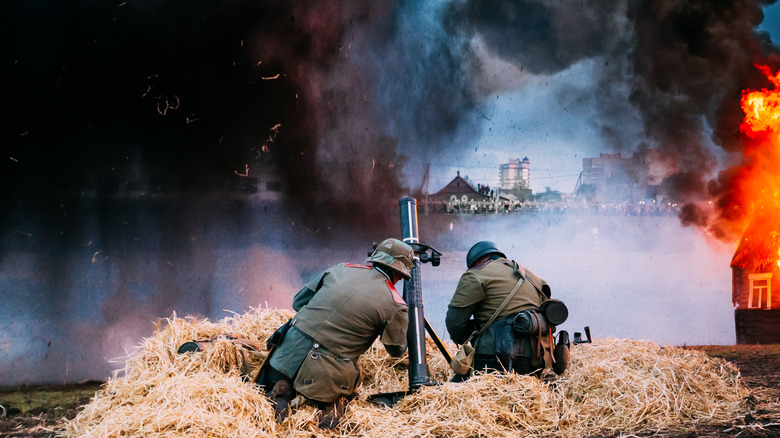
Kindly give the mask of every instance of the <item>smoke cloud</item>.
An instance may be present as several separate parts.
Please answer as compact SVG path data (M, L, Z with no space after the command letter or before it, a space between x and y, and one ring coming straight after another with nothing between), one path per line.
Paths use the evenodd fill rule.
M529 0L433 2L247 1L94 2L79 0L38 3L10 0L0 3L0 79L5 86L6 104L0 108L0 293L4 301L0 309L0 377L6 382L60 382L105 376L105 359L121 355L152 328L155 320L177 312L214 318L255 305L288 306L293 293L315 272L344 257L360 262L371 241L398 234L397 203L401 196L420 193L427 164L442 156L470 158L491 104L499 94L536 86L575 70L588 72L554 89L552 98L593 125L607 147L626 153L653 146L680 156L679 171L664 181L674 196L687 203L680 219L726 241L738 234L729 215L742 202L732 188L741 168L730 166L742 153L740 91L769 85L753 64L780 65L769 37L755 31L767 2L675 1L548 2ZM279 177L279 198L266 199L241 192L249 178L266 171ZM426 236L432 243L442 238L456 252L473 236L465 231L456 245L439 222ZM12 363L24 359L26 374ZM339 254L334 247L360 249Z
M732 242L739 237L741 220L730 216L747 202L733 194L733 175L743 166L741 153L744 147L739 128L743 115L739 105L742 90L768 87L768 82L754 64L778 65L778 52L767 35L756 30L763 19L762 8L775 1L734 2L669 0L660 2L568 2L514 1L499 2L457 1L450 4L444 22L452 34L478 39L488 53L535 75L553 75L582 62L599 63L593 69L595 86L579 89L565 87L558 98L567 102L567 107L584 114L596 113L593 122L602 134L604 143L614 151L630 153L648 145L678 158L678 166L669 175L664 184L674 200L685 203L681 217L684 224L699 226L718 239ZM636 117L641 121L641 136L628 128Z

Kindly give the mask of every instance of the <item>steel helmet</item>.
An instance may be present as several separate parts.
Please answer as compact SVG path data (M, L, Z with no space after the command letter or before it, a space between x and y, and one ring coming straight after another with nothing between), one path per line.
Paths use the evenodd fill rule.
M378 263L393 269L398 272L408 281L411 277L411 270L413 266L413 251L412 247L397 239L390 238L383 241L378 245L370 256L366 260L366 262Z
M497 248L496 244L490 241L480 241L472 246L468 252L466 256L467 268L471 268L480 258L488 254L497 253L502 257L506 258L505 254L504 254Z

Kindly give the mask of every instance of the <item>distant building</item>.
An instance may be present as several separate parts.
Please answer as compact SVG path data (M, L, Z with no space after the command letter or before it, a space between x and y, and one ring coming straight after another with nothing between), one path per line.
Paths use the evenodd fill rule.
M464 213L480 213L495 212L499 208L504 208L503 204L509 201L507 198L483 193L473 186L464 178L460 176L460 172L458 171L456 177L440 190L429 196L429 201L433 212Z
M522 159L510 159L508 163L499 165L499 194L507 197L513 200L518 200L522 201L531 199L532 195L530 188L530 160L526 157Z
M606 182L617 177L622 178L627 175L627 170L630 166L630 160L622 157L620 153L614 154L601 153L598 158L583 158L583 183L599 186L608 183Z
M510 190L520 188L530 188L530 160L526 157L522 159L510 159L508 163L501 164L499 168L499 188L502 190Z
M440 190L430 196L431 199L436 201L447 200L460 200L467 201L472 200L483 201L489 199L490 196L479 192L476 188L471 185L467 180L460 176L460 171L458 171L456 177L452 180Z
M588 194L610 201L627 201L636 202L649 199L659 200L665 198L664 180L669 176L677 172L677 155L670 153L666 153L656 149L641 149L628 158L622 157L620 153L613 154L601 153L599 157L589 158L584 158L581 179L578 183L578 190L583 188L580 184L589 186Z

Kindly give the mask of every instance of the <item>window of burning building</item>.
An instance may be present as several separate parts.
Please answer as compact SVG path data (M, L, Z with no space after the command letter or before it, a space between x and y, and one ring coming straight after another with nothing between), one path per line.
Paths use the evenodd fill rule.
M748 302L748 308L760 308L771 309L771 273L758 273L756 274L749 274L749 278L750 284Z

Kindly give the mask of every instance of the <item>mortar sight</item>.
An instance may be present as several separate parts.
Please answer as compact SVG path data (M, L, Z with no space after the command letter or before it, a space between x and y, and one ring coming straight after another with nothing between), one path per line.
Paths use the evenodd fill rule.
M439 266L441 259L441 253L432 247L428 245L417 243L410 244L414 250L416 254L419 254L420 262L425 263L430 262L434 266ZM430 251L430 254L427 252Z
M410 246L414 249L415 254L419 255L420 261L423 263L430 263L434 266L440 266L441 257L442 253L432 247L428 245L417 243L411 243ZM372 246L372 250L368 251L367 254L370 257L376 249L378 243L373 242Z

